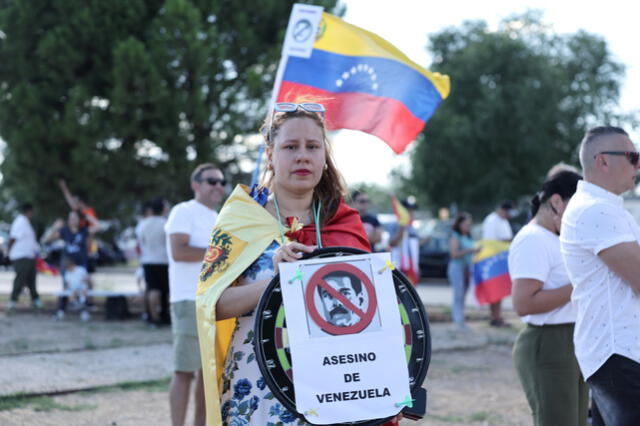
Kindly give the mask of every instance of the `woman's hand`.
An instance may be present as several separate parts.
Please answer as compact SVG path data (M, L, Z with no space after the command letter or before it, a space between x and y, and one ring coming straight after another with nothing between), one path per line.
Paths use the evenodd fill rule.
M291 242L277 249L272 259L273 264L275 268L275 272L278 273L279 269L278 264L281 262L293 262L298 260L302 257L303 253L310 253L314 251L317 246L311 246L296 242Z

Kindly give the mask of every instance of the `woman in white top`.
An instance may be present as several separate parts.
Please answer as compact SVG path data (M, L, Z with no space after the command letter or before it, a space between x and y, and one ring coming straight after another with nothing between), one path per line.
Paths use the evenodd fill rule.
M531 409L535 425L585 425L588 411L588 389L580 372L574 352L573 335L575 316L570 300L572 288L560 251L559 233L562 216L569 200L575 192L580 175L571 171L561 171L544 182L542 190L531 199L531 221L520 230L512 242L509 252L509 271L513 284L512 298L515 310L527 325L518 336L513 349L514 363Z

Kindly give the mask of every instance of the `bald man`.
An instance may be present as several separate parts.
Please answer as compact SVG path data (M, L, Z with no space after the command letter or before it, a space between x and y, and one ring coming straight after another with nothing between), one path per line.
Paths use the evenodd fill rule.
M591 388L595 407L593 425L640 425L640 244L640 229L631 214L624 209L622 194L635 188L639 156L628 134L621 128L607 126L590 129L580 143L580 160L584 173L584 180L579 182L577 191L568 204L563 216L560 236L562 252L573 287L572 300L577 311L574 339L576 356L582 373Z

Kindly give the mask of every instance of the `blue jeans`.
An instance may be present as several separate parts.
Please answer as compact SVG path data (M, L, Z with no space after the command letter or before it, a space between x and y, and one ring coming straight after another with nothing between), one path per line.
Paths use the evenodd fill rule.
M468 266L461 262L450 261L447 270L448 279L453 290L453 295L452 312L453 322L457 324L464 324L464 308L466 295L468 288L468 276L464 270L468 270Z
M614 353L587 381L591 389L594 405L592 406L593 426L636 426L640 424L640 363L620 355Z

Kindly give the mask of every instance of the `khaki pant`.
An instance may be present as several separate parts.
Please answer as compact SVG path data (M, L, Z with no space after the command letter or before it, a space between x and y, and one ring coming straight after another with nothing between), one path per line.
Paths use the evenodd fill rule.
M185 372L194 372L202 369L198 338L196 318L196 310L195 301L187 300L171 303L170 309L171 313L171 320L173 336L174 360L174 371Z
M521 331L516 340L513 351L514 363L533 415L534 425L582 426L586 424L588 409L588 388L582 376L574 352L573 337L574 323L566 324L535 326L529 324Z

